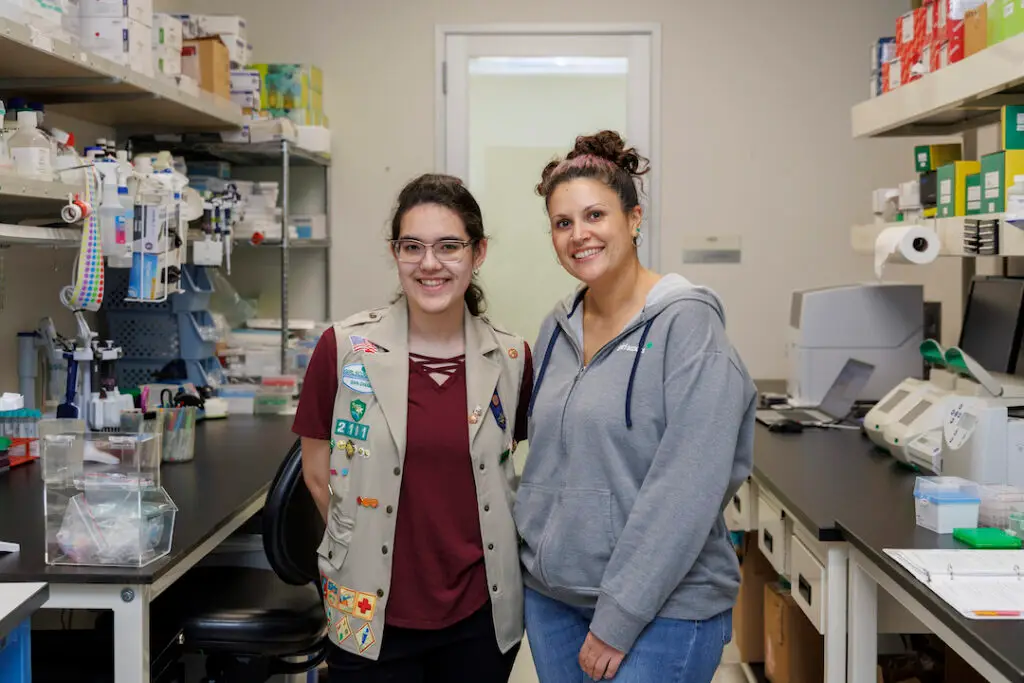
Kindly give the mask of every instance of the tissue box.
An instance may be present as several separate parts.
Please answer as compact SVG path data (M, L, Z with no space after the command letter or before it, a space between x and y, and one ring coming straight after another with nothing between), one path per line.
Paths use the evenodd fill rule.
M231 91L231 100L244 109L248 109L253 110L259 107L260 94L258 91L254 92L246 91Z
M78 13L81 18L125 18L134 20L146 26L152 26L154 15L152 0L78 0Z
M231 88L232 92L259 92L262 88L262 77L259 71L248 69L234 70L231 73Z
M181 51L172 51L159 47L154 49L153 56L153 62L155 73L167 76L176 77L181 75L182 71L182 60Z
M228 48L229 59L231 64L238 67L245 66L250 60L250 56L249 47L244 38L236 34L223 33L219 35L220 38Z

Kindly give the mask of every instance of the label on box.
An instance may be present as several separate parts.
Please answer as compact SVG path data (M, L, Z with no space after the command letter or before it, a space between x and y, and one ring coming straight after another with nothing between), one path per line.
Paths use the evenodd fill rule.
M913 12L909 12L901 17L901 35L900 33L901 43L908 44L912 42L914 38L914 16Z
M994 199L1000 196L999 172L995 171L993 172L985 173L984 180L984 195L985 199Z
M981 193L981 186L972 186L967 188L967 210L980 212L982 200Z
M952 190L953 188L952 181L948 179L944 179L940 184L939 191L940 196L939 199L939 203L944 204L952 203Z

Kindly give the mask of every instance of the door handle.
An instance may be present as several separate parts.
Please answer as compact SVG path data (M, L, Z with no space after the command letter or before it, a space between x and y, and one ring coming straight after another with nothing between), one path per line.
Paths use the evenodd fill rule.
M773 537L771 533L766 529L762 529L762 536L766 547L769 553L773 553Z
M808 581L802 575L798 575L798 590L801 595L809 606L812 604L812 588Z

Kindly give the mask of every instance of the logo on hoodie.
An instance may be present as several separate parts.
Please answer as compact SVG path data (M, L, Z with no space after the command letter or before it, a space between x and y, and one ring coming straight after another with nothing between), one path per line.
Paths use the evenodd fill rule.
M627 343L623 343L618 346L616 350L619 351L624 351L636 354L639 350L641 354L646 353L645 351L653 348L653 342L647 342L641 351L637 345L632 345Z

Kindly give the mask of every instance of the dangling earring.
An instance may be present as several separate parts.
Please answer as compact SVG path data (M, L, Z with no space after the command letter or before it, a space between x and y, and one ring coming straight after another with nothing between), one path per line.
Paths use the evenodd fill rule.
M642 245L644 237L642 232L639 231L633 236L632 241L635 247L638 248Z

